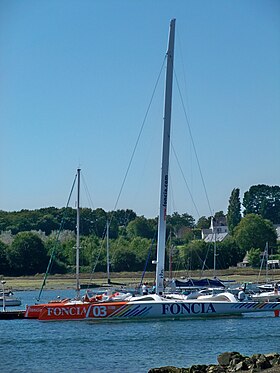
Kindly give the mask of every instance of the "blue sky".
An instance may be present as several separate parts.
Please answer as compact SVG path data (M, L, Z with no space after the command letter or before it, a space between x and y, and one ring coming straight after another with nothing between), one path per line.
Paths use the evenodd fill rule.
M222 210L226 213L232 188L240 188L242 201L243 194L253 184L279 185L280 133L280 2L276 0L184 0L178 1L152 0L44 0L0 0L0 121L1 125L0 160L0 209L10 211L54 206L61 207L65 206L76 170L80 165L90 199L82 192L82 205L112 211L115 206L127 168L165 56L170 18L176 18L175 69L172 122L172 143L179 161L180 168L173 153L170 159L170 173L169 212L189 213L196 218ZM154 217L158 215L163 105L164 71L161 76L125 183L116 208L131 208L139 215ZM184 109L186 110L209 202L207 200L185 118Z

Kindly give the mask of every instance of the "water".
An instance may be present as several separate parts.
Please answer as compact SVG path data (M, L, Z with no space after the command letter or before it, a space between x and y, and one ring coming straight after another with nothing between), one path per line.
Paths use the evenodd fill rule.
M140 321L104 323L100 324L89 321L73 321L44 323L37 320L0 320L0 346L1 372L6 373L41 373L49 371L59 373L73 373L79 371L96 373L107 372L134 373L147 373L150 368L171 365L181 367L186 367L196 364L217 364L217 355L226 351L237 351L245 355L251 355L257 353L280 352L280 318L275 318L272 312L248 315L241 317L209 319L197 319L177 321ZM22 298L23 305L34 303L37 292L18 292L16 295ZM59 292L45 292L47 299L55 298ZM68 291L59 291L62 297L73 295Z

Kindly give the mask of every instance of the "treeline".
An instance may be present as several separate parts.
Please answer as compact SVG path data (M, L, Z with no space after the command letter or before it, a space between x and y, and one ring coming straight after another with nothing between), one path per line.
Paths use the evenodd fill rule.
M54 231L61 229L73 231L76 229L76 210L72 208L61 208L49 207L36 210L25 210L10 212L0 211L0 231L11 231L12 235L25 231L42 231L48 236ZM89 208L81 208L80 217L80 226L81 234L87 236L93 234L98 237L102 237L107 220L111 221L110 226L111 236L115 238L118 234L118 227L124 225L125 227L128 223L136 218L136 213L131 210L120 210L106 213L103 209L100 208L93 210Z
M76 210L71 208L63 209L52 207L36 210L23 210L16 212L8 212L0 211L0 225L1 229L0 242L0 274L9 275L27 275L45 272L49 259L53 255L53 262L51 268L51 273L64 273L74 270L75 262L76 218ZM94 210L87 208L80 208L80 228L81 242L80 255L82 270L91 271L93 267L97 271L105 271L107 266L105 241L107 224L109 223L109 229L111 261L111 269L115 271L138 271L143 269L149 252L151 257L155 252L155 241L157 229L157 218L151 219L136 215L132 210L118 210L114 212L106 212L101 208ZM181 229L187 231L183 234L192 237L196 234L200 237L200 230L195 230L194 219L189 215L175 213L167 218L167 229L172 235L176 239ZM153 270L152 264L148 264L147 270Z
M0 274L7 275L30 275L45 272L50 258L54 257L50 269L50 273L62 273L74 271L75 264L76 216L76 210L71 208L60 208L51 207L35 210L24 210L13 212L0 211ZM93 210L88 208L81 208L80 215L80 232L81 236L80 259L82 271L106 271L107 265L106 242L106 226L109 221L110 267L112 271L141 271L145 269L152 272L155 268L151 261L156 259L157 218L148 219L143 216L139 216L132 210L119 210L112 212L106 212L101 208ZM280 258L280 252L274 225L280 222L280 188L260 185L251 187L244 195L243 203L244 211L241 217L241 206L238 187L233 190L229 199L227 215L220 211L215 214L214 220L227 220L230 234L224 241L215 243L216 255L216 269L222 269L234 266L243 259L247 251L252 265L258 266L261 254L267 242L273 252L274 258ZM210 227L211 217L201 217L196 224L193 217L187 213L181 214L176 212L167 217L167 244L166 269L172 256L173 270L213 268L214 256L214 243L206 243L201 238L201 229Z

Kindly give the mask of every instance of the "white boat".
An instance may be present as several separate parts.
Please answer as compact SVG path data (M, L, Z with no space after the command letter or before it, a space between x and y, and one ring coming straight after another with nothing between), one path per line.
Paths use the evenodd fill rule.
M27 307L25 317L33 317L43 321L74 320L92 320L96 321L154 319L160 320L167 319L177 319L199 317L209 317L225 315L236 315L251 312L280 311L280 302L241 302L231 294L202 297L195 299L188 299L185 295L175 294L164 294L164 273L166 230L167 200L168 192L168 178L170 135L172 92L174 48L175 30L175 19L172 19L170 25L168 48L166 56L167 60L165 98L163 144L161 172L160 201L160 209L159 213L156 270L156 284L155 293L142 296L127 296L123 299L114 295L110 298L102 296L98 298L81 300L79 288L78 271L79 244L77 240L77 300L69 300Z
M0 296L0 307L7 307L20 306L21 304L21 300L14 295L12 291L8 291L10 292L6 292Z
M259 284L258 283L258 288L260 292L269 292L274 291L276 284L278 288L280 287L280 283L276 283L270 282L271 283Z
M276 291L261 292L259 293L250 295L251 300L258 301L275 302L279 302L280 300L280 294L278 290Z

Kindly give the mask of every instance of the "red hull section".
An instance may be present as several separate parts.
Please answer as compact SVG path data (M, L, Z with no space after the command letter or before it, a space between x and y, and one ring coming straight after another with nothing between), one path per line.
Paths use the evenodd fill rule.
M31 306L27 306L26 309L24 317L26 318L33 319L38 319L40 314L40 313L44 307L52 305L57 306L62 306L63 303L70 300L66 299L68 300L62 301L52 301L48 303L42 304L36 304Z
M108 302L104 303L92 303L70 304L63 305L61 304L49 304L44 306L40 311L38 319L43 321L60 320L71 320L94 319L107 319L114 316L114 314L119 313L123 307L127 305L127 302Z

